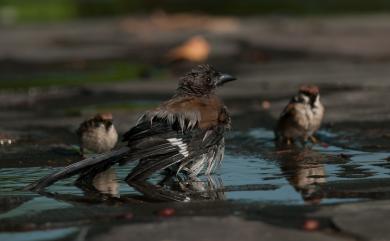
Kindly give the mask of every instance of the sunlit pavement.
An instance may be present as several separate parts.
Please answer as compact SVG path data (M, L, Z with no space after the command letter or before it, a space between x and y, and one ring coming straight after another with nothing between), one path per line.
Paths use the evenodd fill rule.
M277 18L202 18L195 20L190 16L181 16L182 24L170 25L179 18L148 17L93 21L86 23L61 24L50 26L21 26L15 29L1 29L0 58L5 64L4 70L10 78L22 66L33 73L38 65L43 70L52 68L53 63L72 63L71 68L81 68L90 61L122 59L141 62L147 66L148 74L129 81L91 85L23 90L1 90L0 132L16 141L0 147L1 163L1 240L50 240L126 240L131 239L158 240L258 240L260 236L264 240L387 240L390 236L387 219L390 215L389 174L390 127L389 64L390 48L388 44L390 24L387 16L301 19ZM167 51L194 35L202 32L211 45L209 61L223 69L231 69L240 80L220 92L233 114L233 128L229 138L224 168L219 175L224 183L226 201L217 200L185 203L150 203L134 198L134 190L128 192L130 197L86 197L69 182L60 184L53 190L62 194L42 196L18 191L25 183L54 168L79 160L74 146L77 142L73 132L80 121L95 111L112 109L120 132L126 131L135 121L139 113L171 95L176 86L176 74L192 64L159 65ZM301 83L314 83L319 85L326 110L325 124L320 135L324 143L307 152L305 158L315 160L285 167L286 156L275 155L272 140L272 127L280 111ZM303 187L315 178L315 189ZM186 22L195 28L191 31L183 32ZM233 170L240 170L245 177L235 176ZM246 164L236 166L238 160ZM122 183L121 190L129 189Z

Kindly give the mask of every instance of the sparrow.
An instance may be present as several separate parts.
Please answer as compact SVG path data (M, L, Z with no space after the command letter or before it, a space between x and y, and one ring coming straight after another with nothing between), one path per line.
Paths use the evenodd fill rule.
M316 86L305 85L300 87L298 94L293 97L280 115L275 131L276 140L280 142L290 144L298 139L305 142L310 139L315 144L317 141L313 134L319 129L324 115L324 107L320 100L319 88Z
M113 122L112 113L104 113L102 114L98 114L92 118L85 121L78 127L77 133L80 143L80 152L83 157L84 155L85 149L90 151L94 153L103 153L112 150L115 146L118 139L118 135Z
M209 174L219 167L224 155L224 149L225 145L224 138L225 131L230 128L231 120L229 113L222 101L215 93L216 88L236 79L230 75L216 71L211 65L204 64L195 67L181 78L175 93L172 98L162 103L157 107L144 113L134 127L124 134L123 140L127 145L121 148L92 157L70 165L29 185L24 189L39 191L57 181L80 173L80 178L93 176L96 172L100 172L117 163L121 165L138 160L138 163L126 178L127 183L133 180L144 180L154 173L163 170L174 172L178 175L182 173L187 176L196 176L201 173Z

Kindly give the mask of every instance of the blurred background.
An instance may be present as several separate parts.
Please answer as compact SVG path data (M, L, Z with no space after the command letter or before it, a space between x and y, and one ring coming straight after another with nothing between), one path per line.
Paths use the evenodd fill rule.
M178 77L195 65L201 63L212 63L218 70L238 76L239 81L223 88L220 93L236 116L244 113L264 111L258 118L265 123L249 118L240 125L249 127L259 125L271 128L282 109L301 84L316 84L320 86L324 102L328 109L325 122L331 124L349 121L386 121L390 119L388 101L389 80L390 38L390 2L383 0L364 1L360 0L281 0L209 1L149 0L145 1L105 0L0 0L0 117L2 133L26 134L26 129L34 129L38 126L51 126L69 129L69 138L73 138L73 132L79 122L97 112L112 111L122 132L132 125L140 112L154 106L171 95L176 87ZM62 143L64 136L63 132L57 139Z
M383 0L363 1L339 0L318 1L314 0L284 0L272 1L268 0L222 1L217 0L204 2L194 1L163 0L159 1L91 0L0 0L0 66L1 74L0 89L24 89L32 87L72 86L90 83L115 82L154 77L166 77L178 63L187 62L197 63L208 62L224 65L228 69L236 68L240 64L260 64L276 60L299 60L313 58L350 58L356 60L383 60L388 58L389 50L387 46L389 27L387 13L390 9L390 2Z
M361 0L344 0L340 1L334 0L321 1L317 0L279 0L277 1L265 0L258 1L254 0L247 0L238 2L231 0L224 1L220 0L215 0L206 2L190 0L185 2L177 0L149 0L145 1L137 0L130 1L122 0L39 0L32 1L17 0L1 0L1 15L3 23L7 24L14 23L39 22L60 21L78 19L120 16L132 14L149 14L154 11L164 11L168 13L175 13L186 12L225 15L236 15L240 16L251 15L256 15L287 14L291 15L340 14L349 14L354 13L363 14L380 12L385 13L389 11L390 7L390 2L383 0L374 0L369 2Z

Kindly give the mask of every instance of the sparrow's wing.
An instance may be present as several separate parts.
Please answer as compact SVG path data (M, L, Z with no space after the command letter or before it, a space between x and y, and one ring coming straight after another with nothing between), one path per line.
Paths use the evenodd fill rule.
M280 119L287 118L291 117L291 116L295 115L295 111L296 111L294 107L294 104L290 103L284 108L284 109L280 115Z
M285 107L285 108L282 113L281 113L279 118L277 124L275 131L276 136L277 140L283 132L290 127L293 127L291 126L295 125L295 119L296 111L294 107L294 104L290 103Z
M79 137L81 136L83 132L84 132L93 125L93 119L89 119L91 120L87 120L81 123L79 127L76 132Z

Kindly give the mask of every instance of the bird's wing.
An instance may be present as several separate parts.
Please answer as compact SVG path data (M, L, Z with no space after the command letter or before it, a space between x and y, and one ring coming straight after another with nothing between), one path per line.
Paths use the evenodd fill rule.
M76 132L79 137L83 134L81 133L83 133L90 128L95 126L95 122L94 118L87 120L81 123L79 127Z
M280 119L289 117L290 116L294 115L296 111L294 105L295 104L289 103L284 109L280 115Z
M285 130L285 129L290 127L295 124L296 108L295 110L294 104L290 103L289 103L281 113L277 123L276 129L276 133L278 133L281 131ZM279 134L276 134L278 139Z
M193 159L197 158L206 153L211 146L216 145L223 139L223 132L230 123L230 119L227 111L220 100L215 96L210 96L206 97L177 97L163 103L155 109L150 111L143 115L138 124L125 134L123 140L128 142L131 155L128 160L140 160L139 164L128 177L130 179L148 176L152 173L159 170L164 169L175 164L191 162Z
M171 124L165 119L158 118L154 118L153 122L147 121L141 122L124 135L124 140L127 141L130 149L128 160L140 160L139 164L132 171L127 178L127 180L146 178L153 173L166 168L175 164L190 161L194 158L198 157L203 154L214 145L218 144L223 136L221 132L225 128L222 126L206 130L199 128L185 129L183 130L178 122Z

